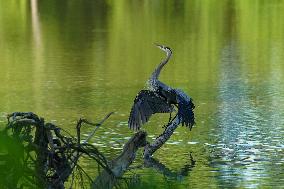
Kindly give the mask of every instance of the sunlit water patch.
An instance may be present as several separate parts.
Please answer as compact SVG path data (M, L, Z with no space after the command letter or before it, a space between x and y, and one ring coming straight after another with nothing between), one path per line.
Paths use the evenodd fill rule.
M271 178L275 173L281 178L284 174L278 166L283 167L284 147L284 119L281 115L284 110L283 105L270 102L261 95L266 95L264 91L258 94L253 94L250 84L246 82L247 78L243 76L240 70L243 63L240 59L237 43L229 43L224 49L222 53L222 61L220 65L222 72L219 90L219 99L218 122L219 132L214 135L219 139L217 145L211 146L214 151L214 156L219 157L213 165L219 169L221 181L228 185L234 181L234 185L238 187L242 186L250 188L258 187L263 185L265 181L261 182L258 180ZM270 93L268 94L270 99L277 99L282 101L284 96L277 92L273 92L276 86L278 92L279 82L272 77L272 82L268 85ZM274 185L277 186L284 180L278 180ZM254 102L258 98L264 99L260 102ZM269 111L271 115L266 115Z

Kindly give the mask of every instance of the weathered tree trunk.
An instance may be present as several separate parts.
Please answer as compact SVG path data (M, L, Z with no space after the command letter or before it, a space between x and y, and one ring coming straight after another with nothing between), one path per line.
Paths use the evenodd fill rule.
M168 125L162 134L158 137L155 140L152 144L147 144L144 149L144 159L149 159L155 151L159 149L171 136L175 130L178 126L180 122L180 120L178 116L176 116Z
M109 166L112 172L112 174L105 170L100 174L92 184L92 188L102 188L107 189L111 188L116 184L117 180L116 178L121 178L124 173L128 168L133 161L135 159L137 150L141 147L144 147L146 144L146 132L140 131L139 131L130 139L129 140L124 146L122 153L109 164Z

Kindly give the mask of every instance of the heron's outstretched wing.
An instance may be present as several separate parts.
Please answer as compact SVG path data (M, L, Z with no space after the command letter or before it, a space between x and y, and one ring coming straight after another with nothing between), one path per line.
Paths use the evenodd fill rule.
M168 113L173 111L173 106L167 103L167 101L162 97L153 91L147 90L141 90L137 95L134 101L134 103L131 110L128 122L128 126L132 129L135 130L139 130L142 124L145 124L153 114L158 113Z
M175 89L177 95L178 105L178 115L181 120L182 125L185 125L190 128L191 131L192 127L195 123L194 113L193 110L195 107L193 103L191 98L187 96L184 92L178 89Z

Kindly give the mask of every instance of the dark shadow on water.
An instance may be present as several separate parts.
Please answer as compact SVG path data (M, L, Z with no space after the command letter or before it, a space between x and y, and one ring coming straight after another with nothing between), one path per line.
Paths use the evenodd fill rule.
M168 166L162 163L158 160L154 158L146 159L144 162L144 166L148 168L152 168L156 170L160 173L164 175L167 179L181 180L185 177L188 176L195 166L196 161L193 158L191 152L189 155L189 162L188 162L178 171L174 171L167 167Z
M176 171L169 168L169 167L158 160L154 158L146 159L144 160L144 164L134 167L130 168L130 172L132 172L132 170L137 170L145 168L149 168L154 170L160 174L163 175L164 179L167 184L167 186L171 186L171 181L181 181L188 177L190 173L194 169L196 162L193 157L191 153L188 156L188 162L185 163L183 167ZM143 175L138 174L134 174L130 177L128 178L126 177L122 179L121 178L120 185L123 188L153 188L157 188L161 187L161 183L160 183L153 177L157 177L157 175L153 175L149 178L147 183L143 182Z

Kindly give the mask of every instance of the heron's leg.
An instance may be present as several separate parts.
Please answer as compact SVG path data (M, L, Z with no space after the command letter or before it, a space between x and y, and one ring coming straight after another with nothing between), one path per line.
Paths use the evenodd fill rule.
M172 112L170 112L170 117L169 118L168 125L172 122L175 117L173 119L172 116ZM178 110L178 106L176 105L175 106ZM175 109L174 110L175 112Z
M167 128L167 126L171 123L172 119L172 112L170 112L170 115L167 125L165 125L161 128Z

